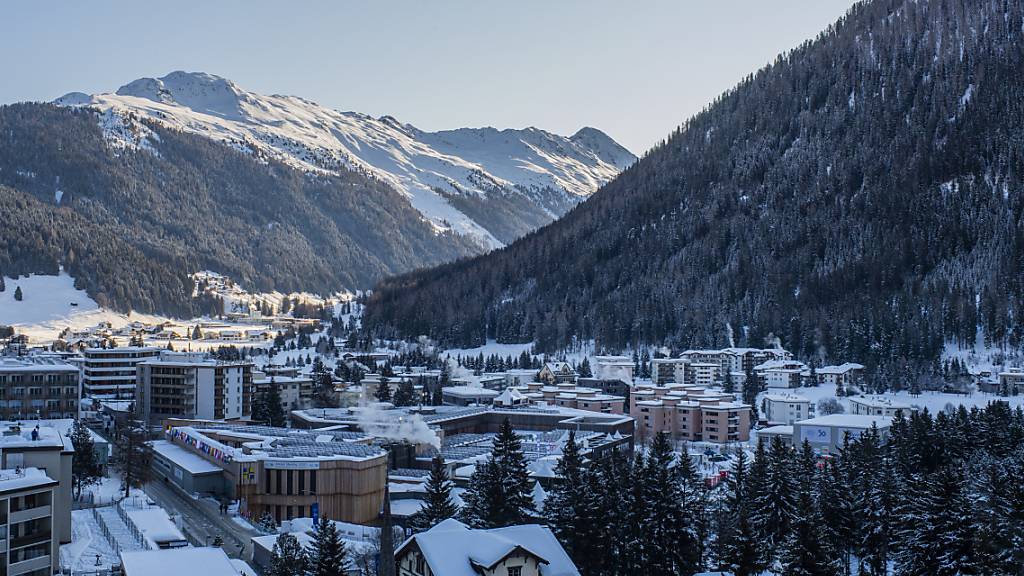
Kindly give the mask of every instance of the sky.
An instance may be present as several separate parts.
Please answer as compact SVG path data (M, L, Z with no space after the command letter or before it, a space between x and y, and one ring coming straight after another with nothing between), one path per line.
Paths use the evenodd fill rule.
M393 116L427 131L481 125L503 128L537 127L567 135L586 125L603 130L633 152L641 154L739 80L826 28L852 6L853 0L513 0L349 1L179 0L174 2L10 0L4 2L0 39L0 103L51 100L68 92L110 92L138 77L160 77L174 70L201 71L229 78L243 88L257 93L298 95L335 109Z

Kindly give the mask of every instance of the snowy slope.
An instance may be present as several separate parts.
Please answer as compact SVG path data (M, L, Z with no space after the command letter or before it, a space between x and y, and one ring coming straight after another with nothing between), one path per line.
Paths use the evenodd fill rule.
M204 135L258 156L275 158L302 170L331 172L343 167L368 172L405 194L412 205L440 229L478 236L492 247L503 244L486 226L449 201L453 195L486 201L495 195L522 196L546 221L557 217L636 160L632 154L596 128L584 128L569 138L535 128L499 130L492 128L469 128L429 133L387 116L376 118L353 112L339 112L298 97L277 95L267 96L245 91L227 79L203 73L174 72L158 79L142 78L120 88L116 93L91 95L71 93L56 100L59 105L94 107L104 112L101 122L108 138L117 147L141 147L159 153L143 127L131 128L140 125L136 118L147 118L177 129Z

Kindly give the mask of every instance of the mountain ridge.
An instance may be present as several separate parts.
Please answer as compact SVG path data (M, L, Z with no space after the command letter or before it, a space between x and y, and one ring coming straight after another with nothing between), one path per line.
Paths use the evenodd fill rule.
M363 113L335 111L298 96L262 95L244 90L230 80L207 73L176 71L160 78L138 78L111 94L70 93L55 100L58 105L93 108L118 117L132 129L143 117L167 126L218 140L258 157L270 157L298 169L331 174L342 168L363 171L395 188L438 230L473 236L485 249L499 247L561 215L635 160L634 156L597 128L584 127L568 138L533 127L523 129L467 128L429 132L386 115L376 119Z

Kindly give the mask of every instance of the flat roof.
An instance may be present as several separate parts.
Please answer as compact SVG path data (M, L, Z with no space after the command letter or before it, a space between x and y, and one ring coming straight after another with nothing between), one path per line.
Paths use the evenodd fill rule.
M30 467L31 468L13 469L6 469L0 470L0 492L7 492L24 490L58 484L56 480L52 479L41 469Z
M224 470L216 465L204 459L198 455L182 447L166 440L158 440L151 443L154 451L155 452L193 475L198 475L214 473L220 473Z
M224 551L218 547L184 547L174 549L121 552L121 561L126 576L177 576L200 573L204 576L238 576L238 572Z
M886 428L890 426L893 420L891 417L868 415L836 414L830 414L796 422L797 425L806 426L832 426L848 428L859 428L866 429L871 428L873 424L881 428Z
M6 373L37 372L69 372L78 373L79 369L63 360L51 357L37 357L29 356L27 357L0 357L0 372Z

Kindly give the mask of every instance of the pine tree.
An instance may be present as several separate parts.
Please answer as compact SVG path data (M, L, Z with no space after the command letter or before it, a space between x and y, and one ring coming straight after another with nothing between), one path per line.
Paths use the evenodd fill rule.
M786 576L830 576L838 574L837 562L822 544L820 537L823 522L815 500L815 457L808 442L804 441L800 455L795 464L796 490L794 501L795 507L791 517L789 531L780 553L781 575Z
M23 300L23 294L22 290L20 286L16 286L16 288L14 294L14 299L19 302Z
M752 495L752 516L753 522L766 553L766 565L771 565L789 534L791 521L795 505L790 449L784 445L780 438L774 437L771 442L769 451L765 456L760 446L758 456L764 458L766 462L760 462L761 458L755 458L755 463L752 469L752 476L762 474L762 465L764 475L763 482L758 482L757 492Z
M578 368L578 376L581 378L592 378L593 376L592 369L588 359L585 355Z
M688 456L677 456L674 452L667 434L661 432L655 438L643 470L643 481L647 514L644 520L642 543L647 574L665 576L694 573L699 567L701 546L698 534L698 509L700 501L692 487L696 479L692 464Z
M309 554L309 567L308 576L344 576L348 557L347 549L334 523L322 516L316 527L312 544Z
M457 516L458 509L452 498L452 484L445 469L443 460L439 455L432 460L431 472L426 485L426 494L424 506L414 514L411 520L412 527L418 531L427 530L443 520Z
M740 448L732 473L726 480L725 510L721 516L719 534L721 554L719 560L720 569L731 572L736 576L752 576L759 571L760 545L756 538L751 517L751 505L748 490L748 459L745 451Z
M295 536L284 532L278 536L272 550L267 576L306 576L310 565L308 554L303 548Z
M410 380L404 380L399 383L393 398L393 402L395 406L400 407L413 405L415 402L415 390L413 384Z
M579 566L584 559L583 553L586 549L586 541L589 537L588 488L579 447L575 440L575 431L569 431L568 438L562 448L562 454L555 469L557 480L548 493L544 508L544 516L548 524L567 552Z
M130 427L121 433L117 443L119 459L116 464L121 476L121 485L125 498L129 497L131 488L142 488L149 479L150 473L151 452L147 444L145 431L140 427Z
M534 508L532 497L533 484L530 478L520 439L513 430L509 421L505 418L494 441L494 448L488 460L478 466L470 481L470 486L463 498L465 505L463 517L474 527L494 528L525 523Z
M732 394L735 390L734 378L730 370L726 370L724 378L723 387L723 392Z
M392 399L392 394L388 378L382 375L375 393L375 397L378 402L390 402Z
M255 394L251 403L250 415L250 419L253 423L266 424L269 422L270 417L267 410L268 402L268 391L265 389L256 394Z
M279 386L273 379L266 391L266 396L264 400L266 408L266 416L268 425L276 427L285 427L287 424L287 417L284 409Z
M277 532L277 523L273 516L269 511L264 511L262 515L260 516L256 526L259 530L267 534L272 534Z
M75 420L70 438L74 448L74 453L72 461L72 480L75 499L80 499L83 489L98 482L103 477L102 468L95 454L94 443L90 432L81 420Z

